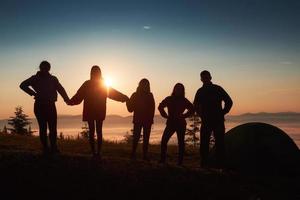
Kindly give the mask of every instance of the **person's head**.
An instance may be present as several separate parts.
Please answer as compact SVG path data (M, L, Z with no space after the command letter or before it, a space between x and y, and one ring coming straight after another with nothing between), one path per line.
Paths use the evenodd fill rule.
M39 66L40 71L43 72L49 72L51 68L51 66L49 62L47 61L42 61Z
M179 83L175 84L175 85L173 89L172 96L183 97L185 97L185 89L183 84L182 83Z
M95 65L91 68L90 77L90 79L93 80L100 80L101 78L101 70L99 66Z
M137 88L137 92L140 93L140 92L143 93L150 93L150 82L145 78L143 78L139 83Z
M206 70L205 70L201 72L200 75L201 80L204 84L209 83L210 83L212 78L210 72Z

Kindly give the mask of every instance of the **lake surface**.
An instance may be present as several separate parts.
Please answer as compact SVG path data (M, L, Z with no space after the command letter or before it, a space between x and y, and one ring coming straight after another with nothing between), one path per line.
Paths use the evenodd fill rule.
M130 131L132 128L132 124L108 124L104 123L103 130L103 136L105 140L119 141L123 140L126 133L130 133ZM300 125L297 123L270 123L273 125L281 129L285 132L292 138L299 148L300 148ZM150 138L150 142L153 143L159 143L161 139L162 133L165 127L165 123L161 123L159 124L155 124L153 125L151 134ZM80 127L84 124L77 124L79 125L75 128L60 128L58 129L59 133L62 132L64 136L75 137L77 137L79 133L83 130ZM227 131L243 123L239 122L227 122L226 125L226 131ZM177 143L176 134L174 134L169 142L173 143Z
M249 122L258 121L267 123L275 126L281 129L285 132L292 138L300 149L300 115L296 117L290 117L283 115L279 115L280 118L273 118L269 116L265 117L256 116L254 117L248 117L246 118L242 116L237 118L233 117L225 121L227 131L241 124ZM132 117L108 116L103 125L103 135L104 139L114 141L123 141L125 133L130 133L132 128L132 122L131 124ZM59 117L58 122L58 133L63 133L64 137L76 138L82 130L82 126L85 124L81 120L81 116L72 116L74 117L67 116L69 117ZM152 128L150 139L150 143L159 143L161 139L162 133L165 127L165 122L160 118L156 117L155 122ZM32 130L35 131L34 135L38 135L38 128L36 120L32 118ZM7 122L7 120L0 120L0 128L2 129ZM170 141L172 143L177 143L176 134L174 134Z

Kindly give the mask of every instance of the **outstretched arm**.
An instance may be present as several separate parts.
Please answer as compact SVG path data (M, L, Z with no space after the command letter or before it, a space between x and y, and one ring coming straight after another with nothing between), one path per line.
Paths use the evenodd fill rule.
M167 107L167 100L165 99L159 104L158 109L162 117L167 118L168 118L168 115L165 110L165 107Z
M30 78L25 80L20 84L20 88L25 92L31 96L35 96L36 94L36 92L32 89L30 87L32 84L34 78L33 76L31 77Z
M223 112L224 115L228 113L231 109L233 104L233 102L231 98L223 88L222 89L222 98L225 103L224 105Z
M132 94L130 98L130 100L129 98L126 102L126 105L128 112L133 112L134 110L135 98L135 94Z
M58 92L62 97L66 103L69 103L70 100L65 90L61 84L60 84L58 80L57 81L57 90Z
M80 104L83 100L85 96L85 89L86 91L85 86L86 88L85 84L85 82L78 90L76 94L70 99L69 104L70 105L76 105Z
M110 87L108 90L108 97L113 100L117 101L124 102L128 101L129 98L125 95L118 91Z

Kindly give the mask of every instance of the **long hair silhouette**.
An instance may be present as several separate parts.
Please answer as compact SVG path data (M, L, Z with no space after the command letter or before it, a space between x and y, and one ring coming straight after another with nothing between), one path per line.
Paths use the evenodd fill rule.
M171 96L184 97L185 97L185 89L183 84L182 83L179 83L175 84L175 85L172 92Z
M148 93L152 92L150 90L150 83L148 79L144 78L139 82L136 92L139 93Z
M100 80L102 79L102 75L100 67L96 65L94 65L91 69L90 76L90 80Z

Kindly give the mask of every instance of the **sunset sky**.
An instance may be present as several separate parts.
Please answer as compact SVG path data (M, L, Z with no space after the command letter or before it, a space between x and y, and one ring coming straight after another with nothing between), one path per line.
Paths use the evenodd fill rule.
M71 97L89 76L91 65L100 65L104 76L111 79L113 87L129 96L134 92L140 79L148 77L157 105L165 97L170 94L175 83L181 82L185 85L187 98L192 102L197 89L202 86L198 74L205 69L211 71L214 83L221 85L230 95L235 103L230 114L239 114L247 112L274 112L289 111L300 112L300 1L284 0L233 0L221 1L211 0L131 1L119 0L98 1L54 0L50 1L14 0L1 0L0 11L0 93L0 119L13 115L15 105L22 105L26 113L33 117L33 98L29 96L19 89L19 83L37 72L39 63L43 60L48 60L52 65L51 74L56 75ZM60 96L57 105L58 114L81 114L83 105L72 107L66 106ZM129 115L124 104L108 100L108 114Z

